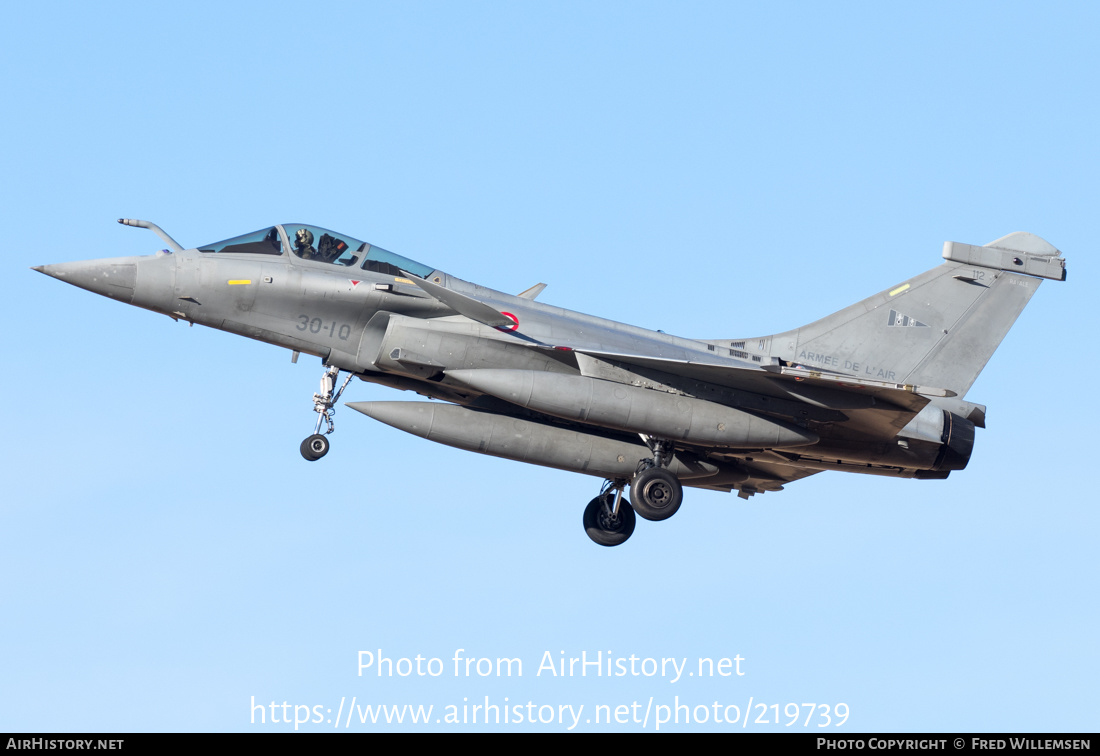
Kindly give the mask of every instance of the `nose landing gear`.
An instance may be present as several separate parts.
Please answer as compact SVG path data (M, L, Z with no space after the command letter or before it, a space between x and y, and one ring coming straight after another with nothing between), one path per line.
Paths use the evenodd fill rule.
M314 411L318 413L318 417L314 433L303 441L300 446L300 452L307 461L315 461L326 455L331 447L327 435L334 432L334 406L354 374L350 372L337 391L333 395L333 390L340 373L340 369L333 366L327 369L320 380L320 392L314 394L313 398L315 406ZM327 423L327 430L321 435L321 428L323 423Z

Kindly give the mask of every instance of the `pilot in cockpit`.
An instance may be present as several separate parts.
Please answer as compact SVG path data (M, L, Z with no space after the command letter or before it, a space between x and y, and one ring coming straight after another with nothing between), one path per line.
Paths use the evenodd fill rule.
M312 247L313 235L307 228L300 228L295 234L295 252L300 258L308 260L313 259L316 255L316 250Z

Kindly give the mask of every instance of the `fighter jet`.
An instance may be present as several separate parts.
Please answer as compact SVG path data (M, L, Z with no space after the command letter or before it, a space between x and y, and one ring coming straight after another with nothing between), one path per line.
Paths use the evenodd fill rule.
M339 232L304 224L284 224L187 250L154 223L123 218L119 223L152 230L168 245L154 255L69 262L33 268L75 286L183 321L231 332L290 350L319 357L325 370L314 397L315 431L299 446L304 459L315 462L328 453L336 404L353 377L427 397L433 401L352 402L346 405L380 422L435 442L483 454L595 476L604 482L583 513L583 526L593 542L608 547L624 543L635 529L637 515L654 522L672 517L681 506L684 486L737 493L742 498L783 490L783 485L825 470L938 480L967 467L977 428L985 428L986 407L963 398L1043 279L1065 281L1065 260L1054 246L1031 233L1015 232L982 246L947 241L940 265L802 328L763 337L706 339L680 338L537 302L545 283L513 295L480 286Z

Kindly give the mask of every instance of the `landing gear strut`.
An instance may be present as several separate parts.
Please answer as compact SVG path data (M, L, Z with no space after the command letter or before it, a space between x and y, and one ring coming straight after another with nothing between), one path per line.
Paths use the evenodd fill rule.
M314 394L313 398L315 406L314 411L318 413L314 434L305 439L300 446L300 452L307 461L315 461L326 455L331 447L327 435L334 432L334 424L335 404L350 381L354 374L350 372L338 390L333 394L334 387L341 371L338 367L330 366L320 380L320 392ZM321 432L322 424L327 422L327 429L322 436Z
M622 494L625 480L607 480L598 496L589 502L584 511L583 524L588 535L595 543L604 546L616 546L626 541L633 532L636 524L635 514L630 504L623 500Z
M636 513L647 520L658 521L668 519L677 512L682 502L684 488L677 478L665 468L672 458L672 448L670 442L643 437L655 455L652 460L642 460L639 464L639 468L630 484L630 499Z

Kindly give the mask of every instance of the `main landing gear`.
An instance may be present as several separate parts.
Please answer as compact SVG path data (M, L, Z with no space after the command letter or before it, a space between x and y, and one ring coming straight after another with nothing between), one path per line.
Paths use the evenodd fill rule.
M683 488L681 483L666 467L672 458L672 446L669 442L642 436L654 454L653 459L644 459L639 462L638 469L630 483L630 503L623 501L623 490L627 484L626 479L606 480L597 498L590 501L584 512L583 523L587 534L595 543L605 546L614 546L625 542L634 531L637 515L654 522L668 519L678 511L683 499Z
M630 487L630 497L635 511L643 518L653 521L659 521L667 519L674 515L682 503L683 491L681 483L672 473L665 469L672 459L673 450L670 442L642 436L653 453L653 458L641 460Z
M307 461L315 461L326 455L331 447L327 435L334 431L334 406L354 374L350 372L338 390L332 394L341 370L333 366L328 368L322 377L320 383L320 392L314 394L313 398L315 406L314 411L318 413L318 417L314 433L303 441L300 446L300 452ZM322 424L327 422L327 428L325 433L321 434Z
M630 504L623 500L622 492L626 482L622 480L606 480L598 496L590 501L584 511L583 524L587 534L595 543L605 546L616 546L626 541L633 532L636 524L635 514Z

